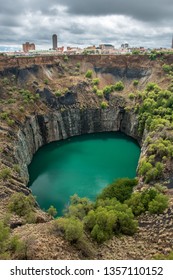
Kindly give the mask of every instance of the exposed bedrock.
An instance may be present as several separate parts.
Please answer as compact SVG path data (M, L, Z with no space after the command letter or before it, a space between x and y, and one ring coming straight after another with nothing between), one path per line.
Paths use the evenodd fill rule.
M40 147L50 142L65 139L69 137L90 133L112 131L121 131L132 137L140 142L140 138L137 132L137 120L134 114L125 112L125 110L121 108L101 109L73 109L69 108L69 109L62 111L54 111L51 113L43 115L36 115L27 120L24 126L20 128L17 134L17 141L15 151L15 157L20 165L22 170L22 174L26 179L27 182L29 179L27 166L31 161L34 154L38 149Z

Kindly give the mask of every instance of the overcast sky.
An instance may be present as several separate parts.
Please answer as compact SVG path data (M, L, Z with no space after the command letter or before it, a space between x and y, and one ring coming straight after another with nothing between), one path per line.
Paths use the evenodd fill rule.
M81 0L0 0L0 45L20 45L26 41L34 42L38 48L50 48L52 44L51 37L54 32L58 35L59 45L71 46L76 45L82 46L104 43L110 43L118 47L123 43L127 42L132 46L159 47L170 47L173 33L173 0Z

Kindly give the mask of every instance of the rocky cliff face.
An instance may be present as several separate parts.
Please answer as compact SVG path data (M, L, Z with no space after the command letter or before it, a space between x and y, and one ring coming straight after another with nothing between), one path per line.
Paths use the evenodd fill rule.
M18 163L21 167L23 177L25 177L27 182L29 180L27 167L31 161L34 154L38 149L40 147L50 142L65 139L69 137L90 133L102 132L111 131L121 131L134 138L140 141L140 138L137 132L137 120L135 115L131 113L126 113L122 108L118 108L104 109L86 109L82 110L78 109L69 109L62 111L55 111L51 113L43 115L36 115L27 120L23 128L18 129L15 151L15 156Z

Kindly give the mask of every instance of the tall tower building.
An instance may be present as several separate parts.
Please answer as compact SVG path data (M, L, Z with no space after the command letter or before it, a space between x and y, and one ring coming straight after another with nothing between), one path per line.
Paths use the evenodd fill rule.
M57 49L57 36L58 35L54 34L53 33L52 38L53 50Z

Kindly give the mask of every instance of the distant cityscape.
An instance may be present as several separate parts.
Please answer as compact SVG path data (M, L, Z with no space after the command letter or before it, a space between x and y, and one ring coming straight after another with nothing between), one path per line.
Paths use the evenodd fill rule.
M143 47L143 46L132 47L127 43L122 43L120 47L119 48L115 48L115 46L111 44L105 43L107 44L101 44L98 46L94 45L88 46L84 48L80 48L75 46L67 46L66 48L63 46L59 46L58 43L58 38L57 34L53 34L52 37L52 47L46 50L37 50L36 46L34 43L26 42L22 44L22 50L7 51L3 51L8 55L23 56L45 55L67 55L94 54L114 55L121 54L126 54L130 53L135 54L149 53L153 50L152 49ZM161 50L164 51L173 50L173 36L170 44L170 48L168 49L164 48L160 48L154 49L159 51Z

